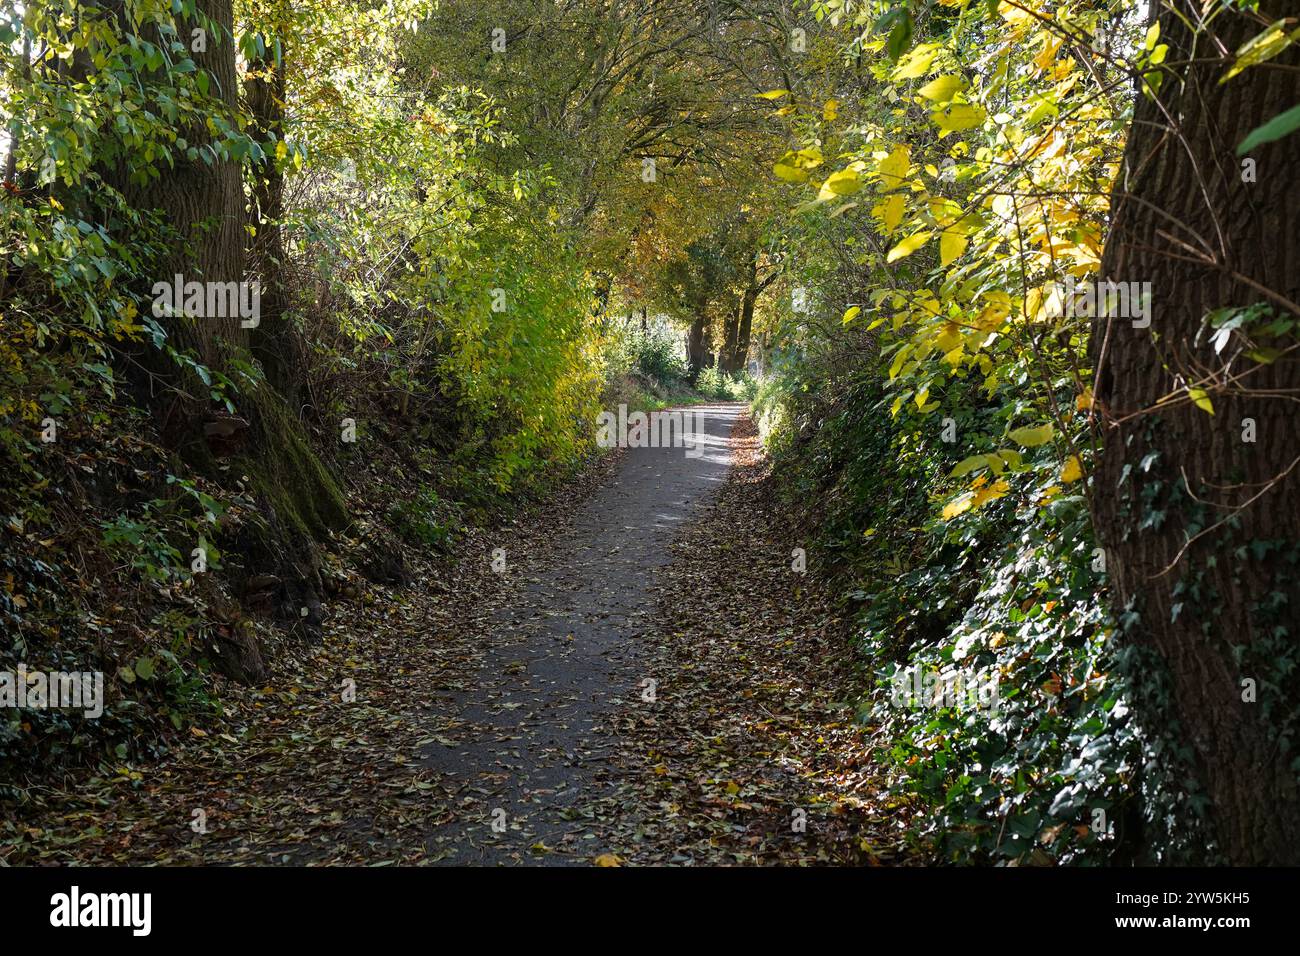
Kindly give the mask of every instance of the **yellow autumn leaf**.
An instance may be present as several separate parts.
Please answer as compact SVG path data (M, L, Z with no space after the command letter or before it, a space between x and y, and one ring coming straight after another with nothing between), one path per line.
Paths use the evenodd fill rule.
M1024 447L1037 447L1046 443L1051 440L1054 434L1054 426L1050 423L1035 427L1024 427L1012 430L1008 435L1012 440Z
M774 165L773 171L777 177L788 182L801 183L806 182L809 178L809 172L805 169L800 168L783 159Z
M942 103L946 103L965 87L965 81L960 75L950 74L937 77L918 90L919 94L928 99Z
M806 182L810 176L808 171L822 164L823 158L819 148L813 147L806 149L788 152L774 165L774 173L780 178L787 181L799 183Z
M1005 496L1009 491L1009 485L1005 479L999 479L992 484L982 487L974 492L970 505L972 509L978 509L988 502Z
M796 151L795 155L797 162L801 167L810 169L821 165L823 161L823 156L819 147L814 146Z
M838 195L850 195L860 189L862 185L858 170L853 168L846 168L830 175L823 183L822 192L828 194L826 198Z
M1051 68L1062 42L1062 38L1046 31L1042 34L1044 41L1043 49L1033 60L1034 65L1040 70L1045 71Z
M1195 388L1189 388L1188 391L1189 396L1195 405L1211 415L1215 414L1212 403L1208 395L1203 389Z
M623 859L614 854L610 853L606 853L598 856L594 859L594 865L598 867L617 867L623 865Z
M788 95L789 91L785 89L777 89L755 95L761 98L769 100L774 100L782 97Z
M1093 408L1094 398L1091 388L1086 386L1082 392L1076 398L1076 409L1080 411L1085 411Z
M950 199L938 196L931 196L926 201L930 213L939 227L946 228L956 222L961 215L962 209L959 204Z
M886 259L887 263L891 263L910 255L923 246L931 237L932 233L927 230L913 235L906 238L889 250Z
M1012 302L1008 293L1000 290L995 290L984 293L983 298L987 304L981 314L981 326L985 323L992 323L994 327L1010 314Z
M1026 292L1024 303L1024 319L1028 322L1034 322L1040 319L1047 308L1043 288L1036 287ZM1050 296L1056 296L1056 292L1051 292Z
M931 114L931 119L939 128L941 137L953 132L960 132L974 128L982 124L987 115L981 107L971 104L954 104L945 109Z
M945 230L942 234L940 240L940 258L941 266L946 266L961 256L967 247L968 241L966 236L952 230Z
M962 336L961 327L953 322L946 322L935 341L941 352L949 352L958 347L962 344Z
M1080 460L1077 455L1071 455L1066 461L1061 473L1059 480L1064 484L1068 484L1078 480L1083 477L1083 472Z
M942 518L946 521L954 518L970 509L973 496L973 492L966 492L945 505L942 511Z
M906 146L901 145L894 148L885 159L880 161L877 167L877 171L880 177L882 186L886 189L893 189L900 186L910 167L910 149Z
M906 196L901 193L894 193L886 199L882 206L882 219L886 234L892 234L900 223L905 212L906 206Z
M1005 0L1001 0L997 8L997 13L1011 25L1019 33L1036 22L1032 13L1020 4L1014 4Z
M904 364L910 355L911 349L910 345L904 345L895 355L889 371L889 377L891 381L896 378L900 373Z
M925 43L919 45L902 58L892 77L895 81L916 78L928 72L940 48L939 43Z
M837 99L830 99L823 105L823 118L827 121L832 121L837 119L839 103Z
M1225 83L1249 67L1266 61L1276 56L1300 38L1300 28L1287 33L1284 29L1294 23L1294 19L1286 18L1275 22L1262 33L1248 41L1237 50L1236 59L1233 65L1220 80L1220 84ZM1159 34L1157 29L1153 37L1149 35L1143 48L1154 51Z

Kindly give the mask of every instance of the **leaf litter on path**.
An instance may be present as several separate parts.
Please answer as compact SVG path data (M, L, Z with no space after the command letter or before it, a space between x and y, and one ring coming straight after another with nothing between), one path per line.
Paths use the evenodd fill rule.
M793 573L778 511L767 496L753 423L733 406L732 461L690 466L634 453L607 460L530 519L463 540L455 567L424 561L407 589L371 585L359 599L331 606L323 644L298 658L283 656L263 688L226 687L222 724L197 731L169 757L156 764L125 765L39 791L0 848L2 862L40 864L656 864L879 864L905 861L906 809L888 798L852 705L860 691L847 630L815 576ZM493 573L489 556L500 547L510 556L505 573Z

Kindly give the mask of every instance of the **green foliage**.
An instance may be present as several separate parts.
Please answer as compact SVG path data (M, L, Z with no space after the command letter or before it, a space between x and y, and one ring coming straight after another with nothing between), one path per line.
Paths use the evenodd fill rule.
M1120 11L1108 19L1105 4L1061 4L1043 18L1013 5L959 5L949 12L898 3L875 19L866 8L836 2L814 5L823 16L853 24L851 48L878 82L829 99L814 92L783 110L794 141L772 170L800 198L790 270L807 286L811 316L786 315L774 343L787 359L755 404L791 499L816 502L821 543L835 555L859 615L861 649L878 682L862 709L897 771L899 789L919 800L922 836L948 859L1025 863L1187 858L1199 825L1197 814L1182 814L1175 833L1167 827L1169 794L1195 792L1157 752L1169 746L1161 728L1136 724L1135 701L1160 679L1114 643L1103 559L1097 559L1085 495L1093 456L1091 372L1087 365L1088 322L1062 307L1060 284L1085 278L1098 267L1107 195L1128 119L1128 103L1104 98L1078 75L1081 54L1065 55L1060 33L1111 30L1116 57L1091 56L1092 78L1131 69L1156 86L1164 47ZM912 670L958 676L997 674L997 709L895 700L894 679ZM993 51L981 66L970 63L974 51Z
M456 503L444 500L432 488L422 487L411 499L394 504L390 510L389 517L394 529L408 542L430 548L443 553L448 552L464 528L460 510Z
M628 366L635 369L643 375L659 383L666 384L684 381L689 371L682 355L679 339L664 327L657 325L643 333L639 330L626 333L619 339L619 346Z
M917 834L950 860L1099 861L1135 854L1133 794L1143 779L1143 742L1108 638L1102 572L1094 570L1090 525L1082 497L1058 497L1045 508L1001 498L955 526L933 516L932 489L956 464L953 449L928 427L879 426L889 404L880 379L869 368L841 381L822 382L816 394L801 391L800 384L820 381L821 370L795 367L763 400L768 418L777 403L787 407L768 443L777 449L777 476L790 499L823 503L811 516L840 573L856 584L848 596L859 613L861 651L879 679L862 710L899 774L898 788L925 801ZM993 711L966 706L912 707L894 700L894 678L906 669L968 675L992 670L998 675L999 703Z
M728 401L749 402L754 400L758 387L757 381L745 372L730 374L722 371L715 365L702 370L696 381L696 390L706 397Z

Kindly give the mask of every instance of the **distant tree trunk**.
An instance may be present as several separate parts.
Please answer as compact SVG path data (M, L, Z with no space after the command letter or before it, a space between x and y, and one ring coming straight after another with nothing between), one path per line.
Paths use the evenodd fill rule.
M603 332L609 329L612 317L608 309L609 302L612 292L613 276L609 273L600 273L598 277L599 281L597 287L597 310L596 314L600 321L599 325Z
M755 306L761 289L753 286L746 290L743 298L736 345L732 358L732 371L739 371L744 369L747 364Z
M758 257L756 253L751 260L748 281L740 302L736 326L736 333L726 353L725 371L733 373L743 370L747 364L755 309L758 298L779 275L779 271L774 271L766 278L760 282L758 278Z
M729 372L733 370L733 364L736 351L744 297L748 294L748 289L742 296L737 298L734 309L730 310L725 324L723 345L719 353L719 366L722 371Z
M253 120L253 131L267 153L263 162L251 166L251 214L254 258L261 283L261 318L250 334L251 348L271 382L292 410L302 407L307 371L306 348L290 314L289 289L284 269L286 258L281 221L284 213L284 179L275 158L276 143L284 142L285 76L284 50L277 58L274 38L263 36L264 53L250 61L249 74L244 85L245 101Z
M1295 12L1295 5L1273 0L1257 19L1225 8L1211 24L1218 40L1193 36L1184 24L1202 21L1200 0L1176 0L1160 17L1160 41L1169 44L1167 63L1193 64L1165 77L1157 100L1140 95L1112 205L1113 225L1103 259L1103 275L1112 281L1151 282L1151 328L1137 328L1129 318L1098 320L1091 343L1097 405L1105 418L1103 452L1093 491L1098 531L1105 548L1117 617L1126 624L1124 639L1150 649L1168 672L1174 716L1211 802L1210 817L1221 850L1233 864L1300 863L1300 820L1295 738L1300 693L1295 669L1300 600L1296 553L1300 536L1300 416L1286 396L1300 393L1300 364L1290 355L1248 373L1231 390L1206 385L1214 415L1188 401L1187 386L1217 368L1240 346L1233 342L1217 357L1202 324L1211 310L1268 301L1281 313L1300 298L1300 189L1300 133L1254 149L1258 181L1245 181L1235 149L1250 131L1300 102L1300 52L1295 48L1222 84L1221 50L1235 51L1270 22ZM1188 543L1198 532L1235 513L1233 522ZM1242 701L1246 680L1255 682L1258 702ZM1239 356L1231 371L1240 375L1256 363ZM1275 479L1277 483L1253 504L1245 504ZM1257 440L1242 439L1251 420Z
M689 372L692 381L698 376L701 370L707 363L709 349L708 334L708 299L701 299L697 304L696 316L689 330L687 345Z

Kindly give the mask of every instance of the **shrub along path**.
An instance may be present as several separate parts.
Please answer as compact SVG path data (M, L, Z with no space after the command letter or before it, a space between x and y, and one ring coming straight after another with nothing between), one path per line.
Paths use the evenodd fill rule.
M58 790L31 794L43 826L24 824L0 846L0 857L17 862L580 864L898 862L908 814L885 798L866 734L853 720L862 680L854 671L845 627L818 586L814 560L805 574L792 570L793 541L768 498L753 426L739 405L705 407L708 442L698 457L681 448L632 449L611 458L533 517L462 542L454 570L430 564L402 591L376 587L331 611L324 644L305 659L280 661L267 687L228 689L227 715L158 765L134 765Z

